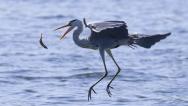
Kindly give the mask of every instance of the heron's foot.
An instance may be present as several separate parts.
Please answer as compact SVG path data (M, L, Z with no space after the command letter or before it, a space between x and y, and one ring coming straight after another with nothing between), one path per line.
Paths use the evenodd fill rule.
M106 88L107 93L109 96L110 98L112 95L110 89L111 88L112 89L114 88L109 85L111 84L108 84Z
M91 95L92 91L96 94L95 90L92 88L95 86L91 86L89 89L88 94L88 101L91 100Z

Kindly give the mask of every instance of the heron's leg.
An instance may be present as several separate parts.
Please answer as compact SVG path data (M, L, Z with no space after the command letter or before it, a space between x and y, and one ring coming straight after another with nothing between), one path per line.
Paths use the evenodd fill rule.
M118 69L115 75L108 84L106 90L109 96L111 97L112 94L111 93L109 88L113 88L112 89L114 88L110 86L112 82L116 77L119 73L121 69L120 68L116 61L115 60L112 54L110 49L106 50L106 51L108 54L112 59L116 65Z
M88 101L91 100L91 92L92 90L95 94L96 93L93 88L93 87L106 77L108 73L107 70L105 62L105 54L104 49L100 48L99 47L99 52L102 59L105 70L105 74L95 83L89 88L88 97Z

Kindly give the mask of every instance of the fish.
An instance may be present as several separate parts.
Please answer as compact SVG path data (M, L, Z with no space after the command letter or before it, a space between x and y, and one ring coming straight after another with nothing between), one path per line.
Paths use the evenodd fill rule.
M48 47L44 44L42 40L42 36L43 34L41 32L41 36L39 41L41 46L46 49L48 49Z

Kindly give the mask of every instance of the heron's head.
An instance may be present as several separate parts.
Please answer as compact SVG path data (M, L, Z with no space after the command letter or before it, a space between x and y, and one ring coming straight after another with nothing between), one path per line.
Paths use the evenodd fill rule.
M77 19L76 19L69 21L68 24L62 26L54 30L58 30L63 28L68 27L67 31L62 35L60 39L63 39L65 36L66 35L77 26L78 26L78 25L80 21Z

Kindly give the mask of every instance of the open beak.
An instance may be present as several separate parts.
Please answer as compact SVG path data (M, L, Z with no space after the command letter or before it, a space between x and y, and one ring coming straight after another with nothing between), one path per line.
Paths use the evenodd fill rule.
M66 27L69 27L67 31L61 36L60 40L64 38L66 34L68 34L73 28L73 27L69 25L66 25L62 26L54 30L58 30Z

